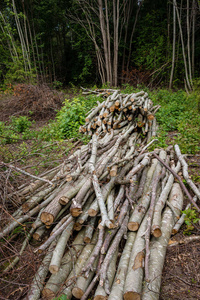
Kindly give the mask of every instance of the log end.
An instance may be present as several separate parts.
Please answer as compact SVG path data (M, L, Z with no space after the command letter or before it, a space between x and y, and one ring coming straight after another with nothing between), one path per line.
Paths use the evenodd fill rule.
M67 183L68 182L72 181L72 179L73 179L71 175L67 175L66 178Z
M33 235L33 239L39 241L41 241L41 236L37 233L35 232Z
M59 270L58 266L56 265L51 265L49 266L49 270L52 274L56 274Z
M139 227L139 224L136 222L129 222L128 225L128 229L131 231L137 231Z
M152 121L154 119L154 115L152 114L150 114L147 116L148 120Z
M98 295L94 297L94 300L106 300L109 298L106 296Z
M46 225L51 225L53 223L54 219L54 217L51 213L47 212L42 212L42 213L40 218L42 222Z
M115 177L117 174L118 167L119 166L116 165L112 166L112 167L110 171L110 175L111 177Z
M64 196L63 196L59 199L59 203L62 205L65 205L69 203L70 199L68 197Z
M161 229L160 228L156 228L152 230L152 232L153 236L157 238L161 236L162 234Z
M97 215L97 211L93 209L89 209L88 211L88 215L92 217L96 216Z
M123 297L124 297L124 300L141 300L141 298L140 294L135 292L129 291L130 292L126 292Z
M44 288L42 292L42 295L44 299L51 299L55 298L56 294L51 290L47 288Z
M177 229L173 229L172 231L172 235L173 235L177 234L178 230Z
M29 211L29 207L28 203L24 203L23 205L22 203L22 211L25 213Z
M77 208L72 208L71 207L70 212L73 217L78 217L82 212L82 208L76 207Z
M74 230L79 231L81 230L82 226L79 222L76 222L74 225Z
M81 298L83 295L84 294L83 290L77 287L75 287L72 289L72 293L75 298L80 299L81 299Z
M89 237L85 237L84 240L85 243L88 244L92 241L91 240Z

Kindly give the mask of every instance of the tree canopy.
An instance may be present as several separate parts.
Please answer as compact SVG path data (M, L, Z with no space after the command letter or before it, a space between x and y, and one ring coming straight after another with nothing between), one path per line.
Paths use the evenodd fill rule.
M186 89L192 89L193 80L199 77L200 57L200 2L196 0L158 0L154 1L146 0L115 0L111 1L105 0L44 0L40 1L32 0L3 0L0 4L0 54L1 58L0 67L0 75L1 83L31 81L40 81L52 83L56 86L60 84L66 85L70 82L75 83L108 84L115 86L125 83L130 83L134 85L145 84L150 86L163 85L173 87L185 84Z

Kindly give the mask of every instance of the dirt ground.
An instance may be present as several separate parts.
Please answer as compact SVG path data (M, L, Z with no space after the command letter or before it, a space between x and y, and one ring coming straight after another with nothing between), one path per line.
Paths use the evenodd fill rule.
M162 275L162 282L160 296L159 300L182 300L191 299L195 300L200 299L200 238L199 241L191 242L187 244L182 244L175 246L168 246L164 267ZM33 253L34 248L38 246L38 242L31 241L21 257L19 262L15 269L0 275L0 299L7 299L14 300L23 299L26 294L33 277L42 259L42 255L37 255ZM17 232L1 242L0 253L0 273L13 257L14 258L20 249L23 240L27 232L27 228L25 229L21 229L20 233ZM191 155L186 158L189 166L189 173L194 181L200 177L200 155L193 156ZM187 237L183 233L185 226L184 224L179 233L172 237L172 240L179 241ZM6 120L8 116L8 111L3 112L4 104L0 102L0 120ZM200 233L200 225L192 232L192 236L194 235L198 236ZM48 118L45 120L39 120L37 124L38 127L47 122ZM1 216L5 216L5 212L3 210ZM0 203L2 210L4 206ZM185 200L185 206L187 201Z

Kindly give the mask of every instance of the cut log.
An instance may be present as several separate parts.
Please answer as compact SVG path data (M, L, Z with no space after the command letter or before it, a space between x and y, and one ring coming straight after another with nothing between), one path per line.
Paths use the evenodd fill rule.
M42 292L42 297L43 295L44 299L48 299L55 298L57 291L59 290L70 273L73 267L84 246L83 242L85 231L86 230L81 230L78 234L76 238L75 238L69 251L63 257L61 262L61 266L59 270L56 274L52 274L49 279L44 288Z
M62 233L53 252L53 255L50 263L49 270L52 274L54 274L58 272L60 267L62 258L68 241L72 233L74 222L73 220L66 228Z
M165 258L166 251L173 226L174 226L174 218L173 213L170 208L167 207L163 213L161 229L163 235L158 238L154 238L151 245L150 250L149 275L151 279L149 283L145 281L142 292L143 296L142 300L147 300L151 299L154 300L158 300L160 294L161 276ZM174 183L169 197L169 201L178 215L181 212L183 203L183 194L179 184L178 183Z

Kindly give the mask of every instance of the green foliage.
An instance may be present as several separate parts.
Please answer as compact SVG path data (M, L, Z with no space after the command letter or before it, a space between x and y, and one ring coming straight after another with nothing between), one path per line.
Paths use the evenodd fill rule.
M52 85L54 89L58 89L62 87L63 85L63 83L57 80L56 80L54 81L53 81Z
M166 67L167 65L166 60L170 58L166 55L171 52L169 48L170 43L169 43L167 35L167 27L166 12L162 7L154 9L151 4L149 8L147 3L146 11L140 20L138 25L136 29L138 36L134 42L135 47L135 51L132 51L132 60L135 65L139 68L142 66L144 69L149 71L160 70L151 77L158 80L157 76L159 75L159 81L163 76L163 81L168 75L166 72ZM159 21L159 26L155 26ZM162 67L165 66L165 68Z
M29 117L25 116L21 116L19 117L11 117L11 126L13 126L13 129L17 131L18 133L22 133L26 131L27 129L31 127L32 123L29 119Z
M30 71L25 70L23 59L23 58L20 54L17 60L13 61L15 62L11 61L6 64L7 70L6 74L4 78L4 85L10 83L19 83L34 82L36 78L36 74L34 69L33 69Z
M66 99L64 105L59 112L58 112L56 117L58 129L61 134L65 137L69 138L78 136L78 131L79 127L85 123L85 118L87 113L95 104L97 100L96 96L90 96L86 98L85 98L81 96L77 98L75 98L71 101Z
M0 122L0 144L7 144L14 143L22 139L31 139L29 138L35 137L35 133L29 128L32 126L33 122L29 120L29 117L25 116L21 116L17 117L11 117L10 120L12 121L8 122Z
M200 142L200 134L199 130L200 124L200 117L197 109L198 103L198 99L197 95L193 92L189 97L185 92L181 90L176 92L172 92L168 90L158 90L158 91L150 93L150 96L154 103L161 105L161 107L156 114L156 117L159 124L163 133L162 135L163 137L164 131L166 133L177 131L175 142L178 143L183 153L197 153L200 149L199 140Z
M185 214L185 218L184 221L185 219L186 228L183 233L189 235L192 233L190 232L194 230L194 224L197 224L200 220L200 219L197 212L195 208L191 209L192 208L188 208L188 209L181 212L184 214Z
M62 295L58 297L53 299L54 300L69 300L67 296L66 295Z

